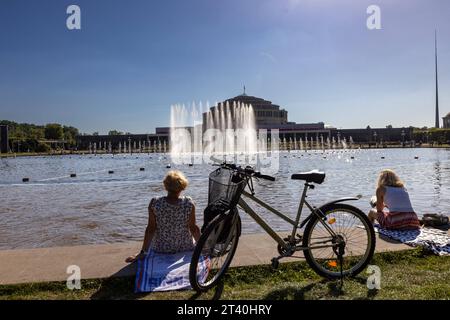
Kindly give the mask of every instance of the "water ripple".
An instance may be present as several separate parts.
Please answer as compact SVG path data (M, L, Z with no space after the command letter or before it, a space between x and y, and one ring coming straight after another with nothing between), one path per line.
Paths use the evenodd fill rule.
M165 194L161 182L168 170L166 166L170 159L161 156L141 154L130 156L96 156L26 157L2 159L0 163L0 249L24 248L119 242L133 240L141 240L147 221L147 205L152 197ZM275 182L259 181L255 183L256 195L294 218L303 184L299 181L290 180L290 174L319 168L327 173L325 183L310 191L308 200L312 203L318 205L332 199L347 196L362 195L362 201L352 203L364 211L369 211L368 201L373 194L378 173L385 168L394 169L405 182L415 209L420 215L429 212L450 213L450 149L378 149L317 152L293 152L280 154L280 168ZM197 205L198 223L202 223L201 214L207 202L208 173L215 168L206 165L182 166L172 165L172 169L181 169L188 177L191 183L186 193L193 197ZM255 205L260 214L277 230L286 230L289 225ZM243 233L261 232L260 227L243 212ZM23 177L31 178L29 183L21 183ZM70 173L77 173L75 178L70 177ZM142 166L146 171L139 171ZM108 174L111 169L114 173Z

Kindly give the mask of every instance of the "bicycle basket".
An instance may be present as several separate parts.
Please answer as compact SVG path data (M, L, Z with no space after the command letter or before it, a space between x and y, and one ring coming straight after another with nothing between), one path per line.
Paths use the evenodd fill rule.
M228 206L228 208L234 207L238 202L242 192L245 188L247 180L237 173L231 170L222 168L218 168L218 169L209 174L209 183L208 204L216 203L220 203L224 205Z

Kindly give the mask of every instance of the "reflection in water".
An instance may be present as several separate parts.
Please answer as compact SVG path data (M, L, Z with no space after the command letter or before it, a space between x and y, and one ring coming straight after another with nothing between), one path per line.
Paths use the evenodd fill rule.
M436 207L439 203L441 199L441 189L442 185L441 178L441 164L439 160L438 159L435 163L434 168L434 176L432 180L432 182L433 180L435 185L434 190L435 190L434 197L434 204Z
M161 183L171 159L165 154L122 155L43 157L29 157L4 159L0 161L0 249L58 246L137 240L141 240L147 221L147 208L150 198L165 193ZM280 158L280 169L275 182L256 181L256 195L291 216L295 215L303 185L301 181L289 180L292 173L317 169L325 171L327 175L324 183L308 193L308 199L313 204L318 205L331 199L362 194L362 200L353 203L364 211L370 210L369 201L375 190L376 179L380 170L390 168L396 171L405 183L416 211L419 215L430 212L450 214L450 150L440 149L421 149L353 150L308 151L284 153ZM202 222L201 214L207 202L208 173L215 168L206 165L180 166L172 165L172 169L181 169L191 181L186 194L193 197L197 205L198 223ZM281 220L269 215L265 209L255 206L276 230L286 230L288 226ZM261 232L260 228L243 212L242 217L244 233ZM22 177L30 177L30 183L22 183ZM76 173L77 177L71 178L70 173ZM145 167L145 171L140 171L139 167ZM114 173L108 174L111 169Z
M434 179L436 183L440 190L441 184L441 165L440 161L437 161L434 166L435 172L435 177Z

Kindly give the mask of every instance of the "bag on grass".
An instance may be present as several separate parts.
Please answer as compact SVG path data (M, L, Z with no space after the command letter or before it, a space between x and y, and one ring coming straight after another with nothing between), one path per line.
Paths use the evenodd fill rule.
M449 224L449 218L446 216L442 214L424 214L422 219L421 221L424 226L428 226L435 227L444 226Z

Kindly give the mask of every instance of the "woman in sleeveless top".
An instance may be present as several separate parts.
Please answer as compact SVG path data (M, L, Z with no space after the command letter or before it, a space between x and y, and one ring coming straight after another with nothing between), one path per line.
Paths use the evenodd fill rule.
M372 209L369 213L369 218L373 224L376 219L382 228L396 230L403 230L418 229L420 226L418 218L412 207L408 193L404 186L403 182L399 178L394 171L386 169L381 172L378 181L378 186L376 192L376 210ZM385 210L386 207L389 211Z
M178 171L170 171L165 178L163 182L164 186L167 191L167 196L154 198L150 202L148 209L149 214L148 223L145 233L141 253L127 257L126 262L133 262L144 257L148 253L150 249L160 253L173 253L194 250L194 244L193 240L198 241L200 234L200 230L196 224L195 211L195 205L190 197L180 197L181 192L187 187L188 181L182 173Z

